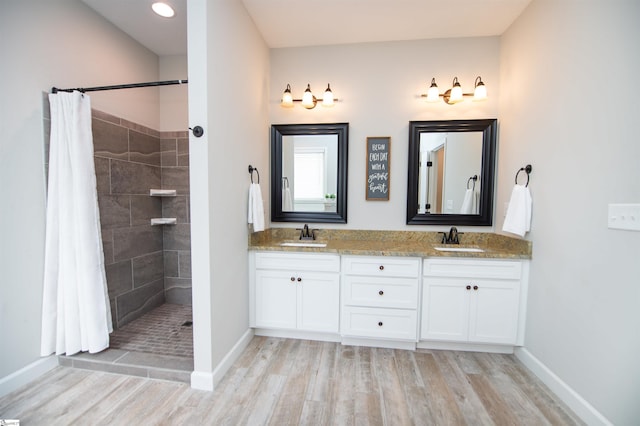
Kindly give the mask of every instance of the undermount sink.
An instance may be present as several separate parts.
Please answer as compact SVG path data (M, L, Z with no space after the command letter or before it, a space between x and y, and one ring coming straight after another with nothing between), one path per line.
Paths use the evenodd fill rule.
M447 246L445 247L434 247L435 249L439 251L454 252L468 252L481 253L486 251L482 249L477 247L463 247Z
M297 241L295 242L284 242L280 244L280 246L287 247L310 247L319 248L326 247L327 243L326 242L304 241Z

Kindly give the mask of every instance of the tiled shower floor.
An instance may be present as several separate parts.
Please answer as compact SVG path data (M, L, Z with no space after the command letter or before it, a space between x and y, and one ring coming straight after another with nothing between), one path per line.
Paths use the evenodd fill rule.
M59 365L71 367L166 380L177 381L189 383L193 368L192 307L187 305L165 304L115 331L110 335L110 348L96 354L82 353L71 356L58 356Z
M110 336L110 348L181 357L193 358L193 342L192 307L188 305L164 304L139 318L114 331Z

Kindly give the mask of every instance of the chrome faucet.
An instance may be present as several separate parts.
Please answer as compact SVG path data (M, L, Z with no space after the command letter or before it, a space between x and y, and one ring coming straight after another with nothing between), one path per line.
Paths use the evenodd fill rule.
M297 230L301 231L299 239L302 240L315 240L316 238L315 234L316 230L314 229L310 230L307 224L305 224L303 228L297 228Z
M444 244L459 244L459 235L461 235L464 233L458 231L456 227L451 227L449 233L447 234L446 232L442 232L443 235L441 243Z

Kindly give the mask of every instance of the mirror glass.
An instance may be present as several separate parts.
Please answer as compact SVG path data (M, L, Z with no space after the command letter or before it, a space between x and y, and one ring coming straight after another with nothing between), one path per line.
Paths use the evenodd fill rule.
M348 123L336 124L307 124L273 125L271 133L271 197L272 221L319 222L346 223L346 214L348 134Z
M490 226L492 222L496 135L497 120L493 119L480 120L428 121L410 121L409 150L409 166L407 208L407 224L433 224Z

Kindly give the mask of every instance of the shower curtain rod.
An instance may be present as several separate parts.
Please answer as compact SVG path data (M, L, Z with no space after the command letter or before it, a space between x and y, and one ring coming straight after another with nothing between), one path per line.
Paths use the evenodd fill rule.
M119 89L138 88L147 87L162 86L183 84L187 84L189 80L170 80L166 81L160 81L154 82L138 83L118 85L104 86L84 88L80 88L60 89L52 86L51 93L55 94L60 91L68 92L79 91L83 93L87 92L98 91L102 91Z

